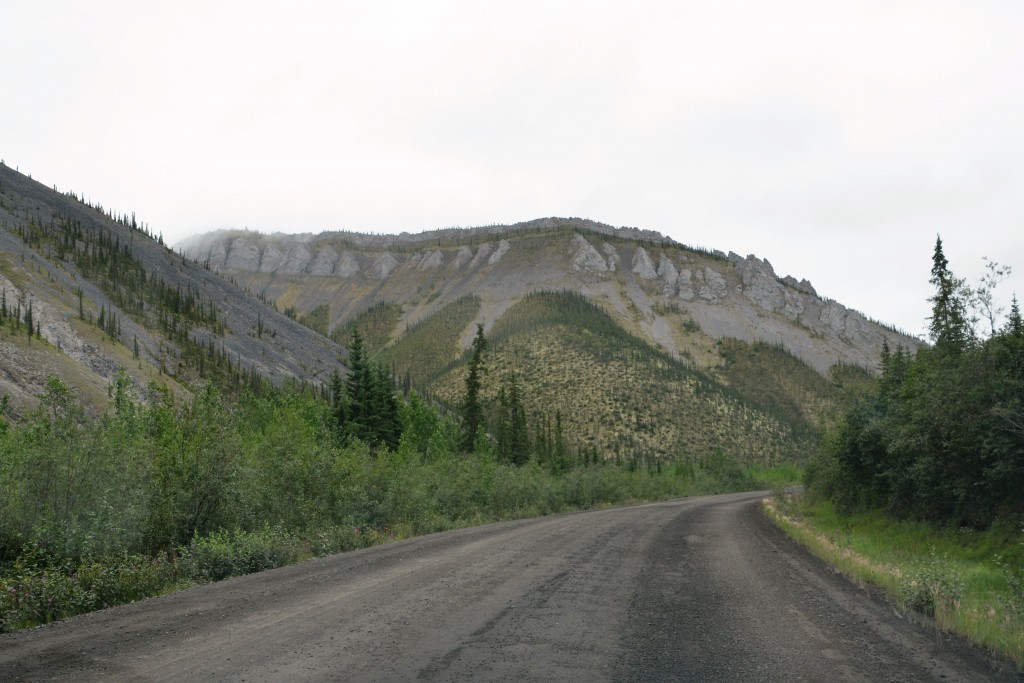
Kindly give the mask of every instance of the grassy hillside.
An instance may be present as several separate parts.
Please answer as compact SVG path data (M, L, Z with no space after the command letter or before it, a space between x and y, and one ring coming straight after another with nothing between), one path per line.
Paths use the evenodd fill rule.
M734 386L671 357L622 329L606 312L577 293L548 293L531 294L509 309L488 331L490 345L483 397L492 415L496 411L498 388L515 372L523 389L524 404L532 430L543 429L560 413L565 433L575 435L572 446L579 450L595 449L604 458L702 460L719 450L751 463L766 464L806 457L814 418L828 399L829 382L794 358L788 357L794 368L779 368L775 385L793 385L797 390L774 405L741 381ZM412 328L378 358L394 366L399 377L408 369L414 386L427 386L435 396L455 406L464 392L464 362L469 359L458 343L475 321L477 301L465 298ZM750 355L735 349L723 375L734 379L744 374L771 376L777 356L773 351Z

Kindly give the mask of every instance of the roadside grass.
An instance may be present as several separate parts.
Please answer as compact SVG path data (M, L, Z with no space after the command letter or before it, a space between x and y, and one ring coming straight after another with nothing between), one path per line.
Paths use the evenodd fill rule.
M786 533L859 585L872 584L883 588L895 605L909 613L931 617L938 628L961 635L993 652L1013 658L1019 670L1024 670L1024 535L1017 526L1004 523L983 531L961 528L945 528L921 522L897 520L878 510L840 514L829 501L809 502L799 496L779 494L764 501L765 513Z

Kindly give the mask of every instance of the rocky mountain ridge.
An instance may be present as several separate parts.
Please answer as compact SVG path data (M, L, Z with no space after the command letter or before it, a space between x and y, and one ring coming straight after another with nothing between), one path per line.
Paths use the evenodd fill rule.
M330 332L377 302L389 301L401 304L403 315L392 336L462 296L474 295L482 299L482 321L488 326L521 297L536 291L576 291L600 303L626 328L676 357L689 357L699 365L714 365L709 343L724 338L779 344L824 374L836 363L874 368L884 342L913 349L921 342L877 323L839 303L819 297L810 282L777 275L768 260L684 246L651 231L612 228L589 220L548 218L522 224L394 236L335 233L295 235L226 231L195 236L176 246L186 255L303 315L327 305ZM696 325L707 339L693 334Z

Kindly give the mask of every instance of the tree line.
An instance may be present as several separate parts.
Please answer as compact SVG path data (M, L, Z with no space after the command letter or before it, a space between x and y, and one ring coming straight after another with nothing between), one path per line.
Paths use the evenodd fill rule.
M1011 270L989 261L984 278L974 288L950 271L940 237L935 244L930 281L934 288L929 329L932 344L912 354L902 347L882 349L880 380L842 418L824 439L822 452L806 472L810 492L831 499L844 508L885 508L898 515L982 528L1002 517L1024 514L1024 325L1015 296L1004 323L998 324L1001 311L994 303L993 290Z

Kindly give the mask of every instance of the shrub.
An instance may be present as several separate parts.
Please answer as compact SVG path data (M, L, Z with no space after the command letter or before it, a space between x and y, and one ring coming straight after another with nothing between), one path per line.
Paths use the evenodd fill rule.
M217 531L203 537L196 537L183 552L181 559L181 571L186 577L198 581L216 581L233 576L237 576L282 566L297 561L301 555L302 545L280 528L265 526L257 531L243 531L239 529Z

